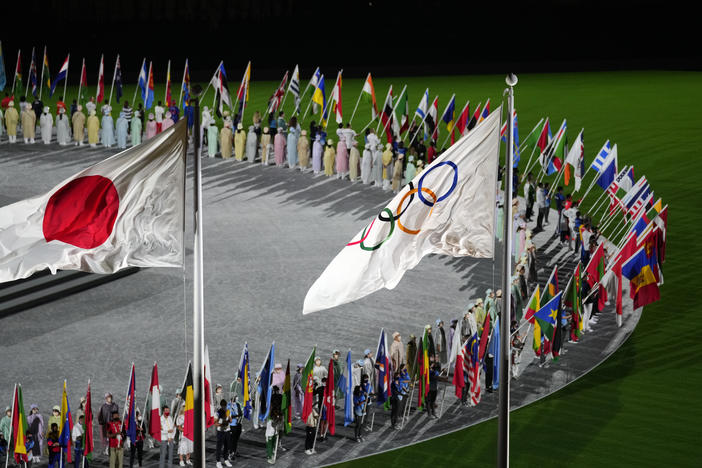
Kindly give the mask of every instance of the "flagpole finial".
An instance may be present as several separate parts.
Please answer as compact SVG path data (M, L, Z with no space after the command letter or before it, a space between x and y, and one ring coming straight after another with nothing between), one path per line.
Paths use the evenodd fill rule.
M517 82L518 82L518 78L514 73L510 73L506 76L505 81L508 86L512 87L516 86Z

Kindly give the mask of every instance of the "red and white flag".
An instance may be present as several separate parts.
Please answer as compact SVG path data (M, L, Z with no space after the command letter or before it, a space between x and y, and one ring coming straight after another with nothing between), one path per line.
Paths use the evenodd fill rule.
M157 363L154 363L150 385L150 408L145 408L145 413L149 412L149 422L148 433L155 441L160 441L161 433L160 408L160 394Z
M289 74L286 70L285 74L278 87L270 99L268 113L273 114L278 111L282 101L285 94L285 89L288 79Z
M216 415L215 407L212 395L212 381L208 347L205 345L204 366L204 385L205 421L208 428L216 424L216 420L215 413Z
M187 142L186 125L180 122L143 144L117 154L66 179L47 193L0 208L0 283L28 277L34 273L49 268L53 274L58 270L76 270L108 274L130 266L145 267L181 267L183 263L184 197L185 154Z
M342 82L342 76L340 71L339 73L332 92L333 110L335 114L335 119L338 124L343 122L342 103L342 96L341 92Z
M96 101L99 103L104 100L104 54L100 60L99 71L98 82L96 96Z
M85 63L85 59L83 58L80 78L80 82L81 86L83 86L87 87L87 75Z

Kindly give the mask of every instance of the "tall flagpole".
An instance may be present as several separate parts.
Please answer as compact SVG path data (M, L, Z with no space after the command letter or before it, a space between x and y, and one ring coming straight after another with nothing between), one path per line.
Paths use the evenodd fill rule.
M193 457L195 466L205 467L205 429L203 355L204 351L203 254L202 225L202 196L201 173L201 161L199 153L200 139L199 132L194 132L194 192L193 196L194 210L194 239L193 260L194 264L193 281L193 370L194 426L194 435L193 440L194 450ZM199 98L202 89L198 84L191 89L191 104L194 108L194 128L199 128Z
M371 75L369 72L368 74L364 82L363 81L362 89L356 102L351 118L348 123L352 122L359 104L361 98L363 94L363 90L368 79Z
M508 87L505 91L508 95L508 116L509 122L508 135L508 147L504 181L505 185L505 191L504 208L505 212L503 258L502 310L499 319L501 328L500 332L499 369L500 374L499 390L498 443L497 466L503 468L509 467L509 439L510 383L510 340L511 282L512 260L512 225L513 217L512 210L513 186L514 128L514 95L513 88L518 83L517 75L509 74L506 79Z
M30 67L29 71L27 75L27 83L25 93L25 97L27 96L28 92L29 85L31 80L30 79L31 72L32 68L32 64L34 64L35 53L35 49L34 46L32 49L32 53L30 61Z
M12 89L11 94L14 95L15 86L17 75L17 69L19 68L21 56L21 50L18 50L18 53L16 65L14 70L13 81Z
M77 103L80 104L81 102L81 93L83 78L83 74L85 70L85 60L83 57L82 62L82 63L79 81L79 88L78 92Z
M112 83L108 100L107 99L107 104L111 104L111 100L113 92L114 84L116 77L117 66L119 62L119 55L118 53L114 68L113 75Z
M68 72L70 61L70 54L69 52L67 59L67 63L66 74L64 78L64 87L63 96L62 96L64 103L66 100L66 88L67 84Z
M136 100L137 94L139 87L139 79L140 78L138 78L134 93L134 96L132 100L132 105L135 106L136 104ZM141 71L143 70L145 63L145 58L144 56L141 67L139 69L139 77L141 76ZM148 78L147 76L147 80L148 82Z
M183 88L185 83L185 79L186 73L188 66L188 61L187 57L185 63L184 68L183 77L180 89L179 99L178 102L178 106L182 106L182 100Z
M42 62L42 71L39 86L40 91L39 96L39 100L41 100L43 88L43 81L44 71L46 60L46 45L44 49L44 54Z

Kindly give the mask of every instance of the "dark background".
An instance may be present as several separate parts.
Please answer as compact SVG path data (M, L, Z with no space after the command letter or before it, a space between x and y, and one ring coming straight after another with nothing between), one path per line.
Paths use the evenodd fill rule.
M117 52L121 57L124 82L135 82L143 56L154 61L156 81L164 81L167 59L173 59L172 76L180 78L185 57L190 59L193 80L206 81L222 58L231 80L237 83L249 58L253 63L253 79L279 79L283 70L300 63L305 80L315 67L344 68L346 77L363 76L370 70L379 75L472 74L480 73L573 71L633 69L699 69L702 63L693 12L677 1L648 0L553 0L512 2L408 0L404 1L352 0L342 1L204 0L54 0L36 2L19 1L3 2L0 35L8 69L12 71L18 47L22 49L25 78L32 46L36 46L39 62L45 43L48 47L51 74L55 74L68 51L72 54L72 71L85 56L90 78L96 73L100 54L104 52L106 72L109 76Z

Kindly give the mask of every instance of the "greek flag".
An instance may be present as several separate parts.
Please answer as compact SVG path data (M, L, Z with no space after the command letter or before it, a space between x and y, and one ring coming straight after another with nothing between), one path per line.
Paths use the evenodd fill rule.
M592 162L591 167L593 169L600 174L603 168L607 168L610 164L611 150L611 144L609 140L607 140L602 147L594 161Z

